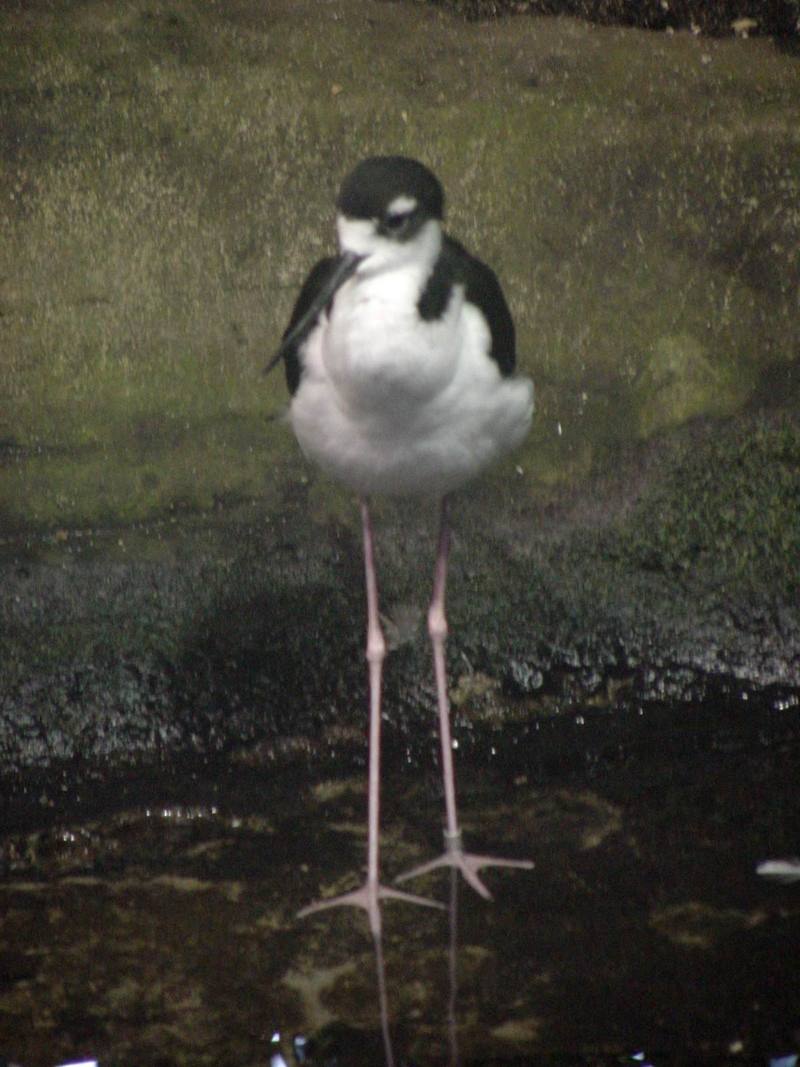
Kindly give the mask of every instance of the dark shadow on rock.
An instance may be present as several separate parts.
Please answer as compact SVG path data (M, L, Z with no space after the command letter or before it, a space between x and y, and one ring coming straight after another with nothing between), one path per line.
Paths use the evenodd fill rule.
M198 747L210 751L250 742L300 735L313 735L334 721L351 703L361 709L364 701L360 651L361 633L359 606L340 586L317 583L306 585L282 584L274 577L270 587L242 599L233 594L214 605L213 610L199 620L178 664L174 681L176 707L185 709L194 722Z

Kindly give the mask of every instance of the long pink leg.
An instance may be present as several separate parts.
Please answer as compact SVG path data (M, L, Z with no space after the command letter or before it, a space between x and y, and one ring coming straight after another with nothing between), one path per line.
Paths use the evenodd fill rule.
M386 644L380 625L372 527L367 500L362 500L361 505L367 602L367 643L366 654L369 672L370 714L369 743L367 879L360 888L345 894L311 904L297 913L301 917L329 908L348 905L362 907L367 911L371 930L376 940L381 934L381 917L379 900L389 898L437 908L444 906L438 902L381 885L379 881L380 736L381 730L381 693L382 667L386 652Z
M440 857L414 868L400 876L398 882L427 872L442 866L450 866L460 870L466 881L484 898L491 899L491 894L476 872L482 868L492 866L525 869L532 869L533 863L527 860L512 860L467 853L462 849L462 837L457 814L445 656L445 645L448 631L445 608L446 579L450 540L446 497L441 503L441 518L434 578L433 594L428 614L428 630L432 645L436 685L446 817L445 850Z

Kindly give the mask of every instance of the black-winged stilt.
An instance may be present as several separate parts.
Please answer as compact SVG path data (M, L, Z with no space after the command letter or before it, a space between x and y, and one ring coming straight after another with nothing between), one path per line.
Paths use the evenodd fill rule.
M340 254L317 262L302 287L281 344L268 369L284 359L291 399L290 420L303 452L328 473L352 488L360 496L365 560L370 703L367 880L359 889L303 908L301 915L344 904L365 907L374 935L381 933L379 899L392 898L436 906L432 901L380 884L378 867L380 766L381 679L386 643L380 626L369 497L374 494L433 496L441 500L441 518L428 623L435 670L446 816L445 851L441 856L402 875L399 881L445 865L456 868L481 896L491 897L477 871L488 866L530 868L532 863L464 852L457 812L445 660L445 591L449 541L447 496L497 458L517 446L528 432L533 410L533 387L529 379L515 376L515 330L508 307L495 273L442 231L444 193L436 176L420 162L397 155L364 159L343 182L337 201L337 225Z

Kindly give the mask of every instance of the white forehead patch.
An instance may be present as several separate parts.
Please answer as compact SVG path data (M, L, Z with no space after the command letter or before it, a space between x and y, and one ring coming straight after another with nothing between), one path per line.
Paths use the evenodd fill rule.
M418 201L413 197L402 194L393 199L389 204L387 210L387 215L402 215L410 213L416 209Z

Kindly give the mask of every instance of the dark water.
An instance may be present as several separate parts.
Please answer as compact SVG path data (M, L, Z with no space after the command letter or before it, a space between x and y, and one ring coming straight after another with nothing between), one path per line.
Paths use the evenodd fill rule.
M213 764L161 767L100 784L59 802L60 815L26 816L2 840L2 954L0 958L0 1050L23 1067L46 1067L92 1057L104 1065L189 1064L244 1065L294 1063L292 1037L306 1038L305 1062L323 1064L433 1064L768 1062L799 1047L800 884L777 884L756 876L759 861L797 854L800 835L797 784L800 725L796 699L785 693L742 699L734 693L702 706L639 706L609 711L587 708L500 731L459 728L458 771L467 846L535 860L535 870L486 873L495 898L488 904L443 871L412 886L444 902L445 912L386 903L382 945L373 945L364 914L348 907L297 921L299 906L358 884L365 850L364 749L355 743L312 763L300 753L281 762L233 757ZM441 803L434 760L411 758L388 731L381 859L385 879L440 851Z

